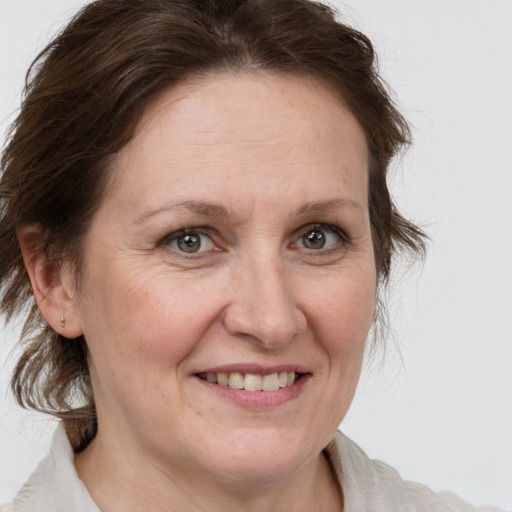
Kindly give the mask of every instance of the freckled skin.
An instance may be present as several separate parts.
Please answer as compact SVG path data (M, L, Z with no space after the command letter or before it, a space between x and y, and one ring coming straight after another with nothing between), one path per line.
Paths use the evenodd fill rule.
M227 497L272 496L274 511L291 496L305 504L312 502L311 489L322 489L317 480L326 481L320 453L331 438L351 403L360 373L366 338L373 318L376 279L367 204L368 152L363 131L351 113L332 93L309 80L295 77L251 74L215 77L169 90L148 107L135 138L119 152L111 165L114 179L92 223L85 245L85 287L76 301L76 314L89 347L91 376L98 412L99 432L92 444L76 459L79 473L98 502L108 509L110 495L131 496L123 510L136 509L137 493L152 490L154 510L171 499L186 511L219 502L228 511ZM311 375L298 397L272 410L248 410L214 394L195 374L206 368L243 362L264 365L293 364L305 366ZM304 248L301 228L318 224L338 227L351 241L326 228L330 247L316 251ZM179 251L170 234L186 228L202 230L205 251L189 255ZM225 212L214 217L186 207L171 207L144 218L146 212L188 201L213 202ZM305 204L326 202L341 198L354 202L358 208L336 205L318 213L296 214ZM201 488L199 497L191 490Z

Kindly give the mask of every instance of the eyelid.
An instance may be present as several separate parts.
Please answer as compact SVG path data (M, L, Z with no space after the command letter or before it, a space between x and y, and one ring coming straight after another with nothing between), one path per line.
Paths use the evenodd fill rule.
M171 243L181 237L194 234L206 237L210 239L211 243L216 247L212 250L218 249L218 245L214 239L211 228L201 227L183 228L168 234L159 240L157 247L170 247L174 251L185 257L196 257L201 254L210 252L213 250L202 251L188 253L171 247Z
M296 230L292 238L291 248L309 253L310 255L319 257L342 250L352 243L350 238L343 229L335 225L319 222L314 222L302 226ZM222 250L218 243L217 239L214 235L215 231L206 226L201 226L197 227L190 227L179 229L167 234L158 241L157 247L166 247L183 257L190 258L195 258L215 251ZM314 229L331 232L339 238L339 242L332 247L317 249L310 249L306 247L298 247L297 244L302 237L309 232L316 230ZM171 243L179 238L191 234L208 237L215 248L209 250L189 253L171 247Z
M319 222L321 223L311 223L303 226L297 230L294 237L295 241L292 246L296 244L304 235L311 231L318 230L329 231L339 237L340 243L343 246L348 246L351 242L350 238L343 229L335 225ZM340 248L337 244L335 247L331 247L324 249L309 249L305 247L300 249L313 253L326 253L330 251L335 251Z

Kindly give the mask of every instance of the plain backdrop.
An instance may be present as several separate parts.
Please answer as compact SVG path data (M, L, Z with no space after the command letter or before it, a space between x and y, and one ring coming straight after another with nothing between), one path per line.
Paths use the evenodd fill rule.
M512 508L512 41L512 0L355 0L349 3L336 2L345 19L370 36L379 54L381 70L414 130L414 146L395 166L392 188L401 211L424 227L432 239L426 263L408 271L405 264L395 274L388 297L392 329L385 354L378 355L367 365L355 401L341 428L372 456L396 467L404 478L422 482L436 490L451 489L471 502ZM25 71L35 55L83 1L76 0L0 0L0 140L18 108ZM48 448L55 422L17 409L7 390L19 327L0 324L0 502L10 500Z

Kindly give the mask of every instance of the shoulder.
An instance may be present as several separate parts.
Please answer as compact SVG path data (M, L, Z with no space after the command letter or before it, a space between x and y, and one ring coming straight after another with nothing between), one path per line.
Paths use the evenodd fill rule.
M84 512L100 512L83 484L79 478L74 465L74 455L62 425L55 430L50 453L40 462L37 468L20 490L12 503L0 505L0 512L32 512L36 510L40 512Z
M475 507L453 494L448 492L436 493L427 487L417 483L404 481L395 469L380 461L372 460L353 442L339 431L326 449L327 454L344 492L346 512L354 512L362 510L370 512L500 512L496 509L487 507Z

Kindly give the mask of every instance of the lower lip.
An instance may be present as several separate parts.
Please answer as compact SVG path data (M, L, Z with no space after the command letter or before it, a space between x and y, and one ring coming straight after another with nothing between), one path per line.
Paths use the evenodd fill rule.
M297 398L301 393L305 385L311 376L310 374L304 374L290 386L274 391L249 391L241 389L235 389L228 386L221 386L204 380L197 377L196 378L200 383L219 396L235 403L236 405L250 409L270 409L279 407Z

